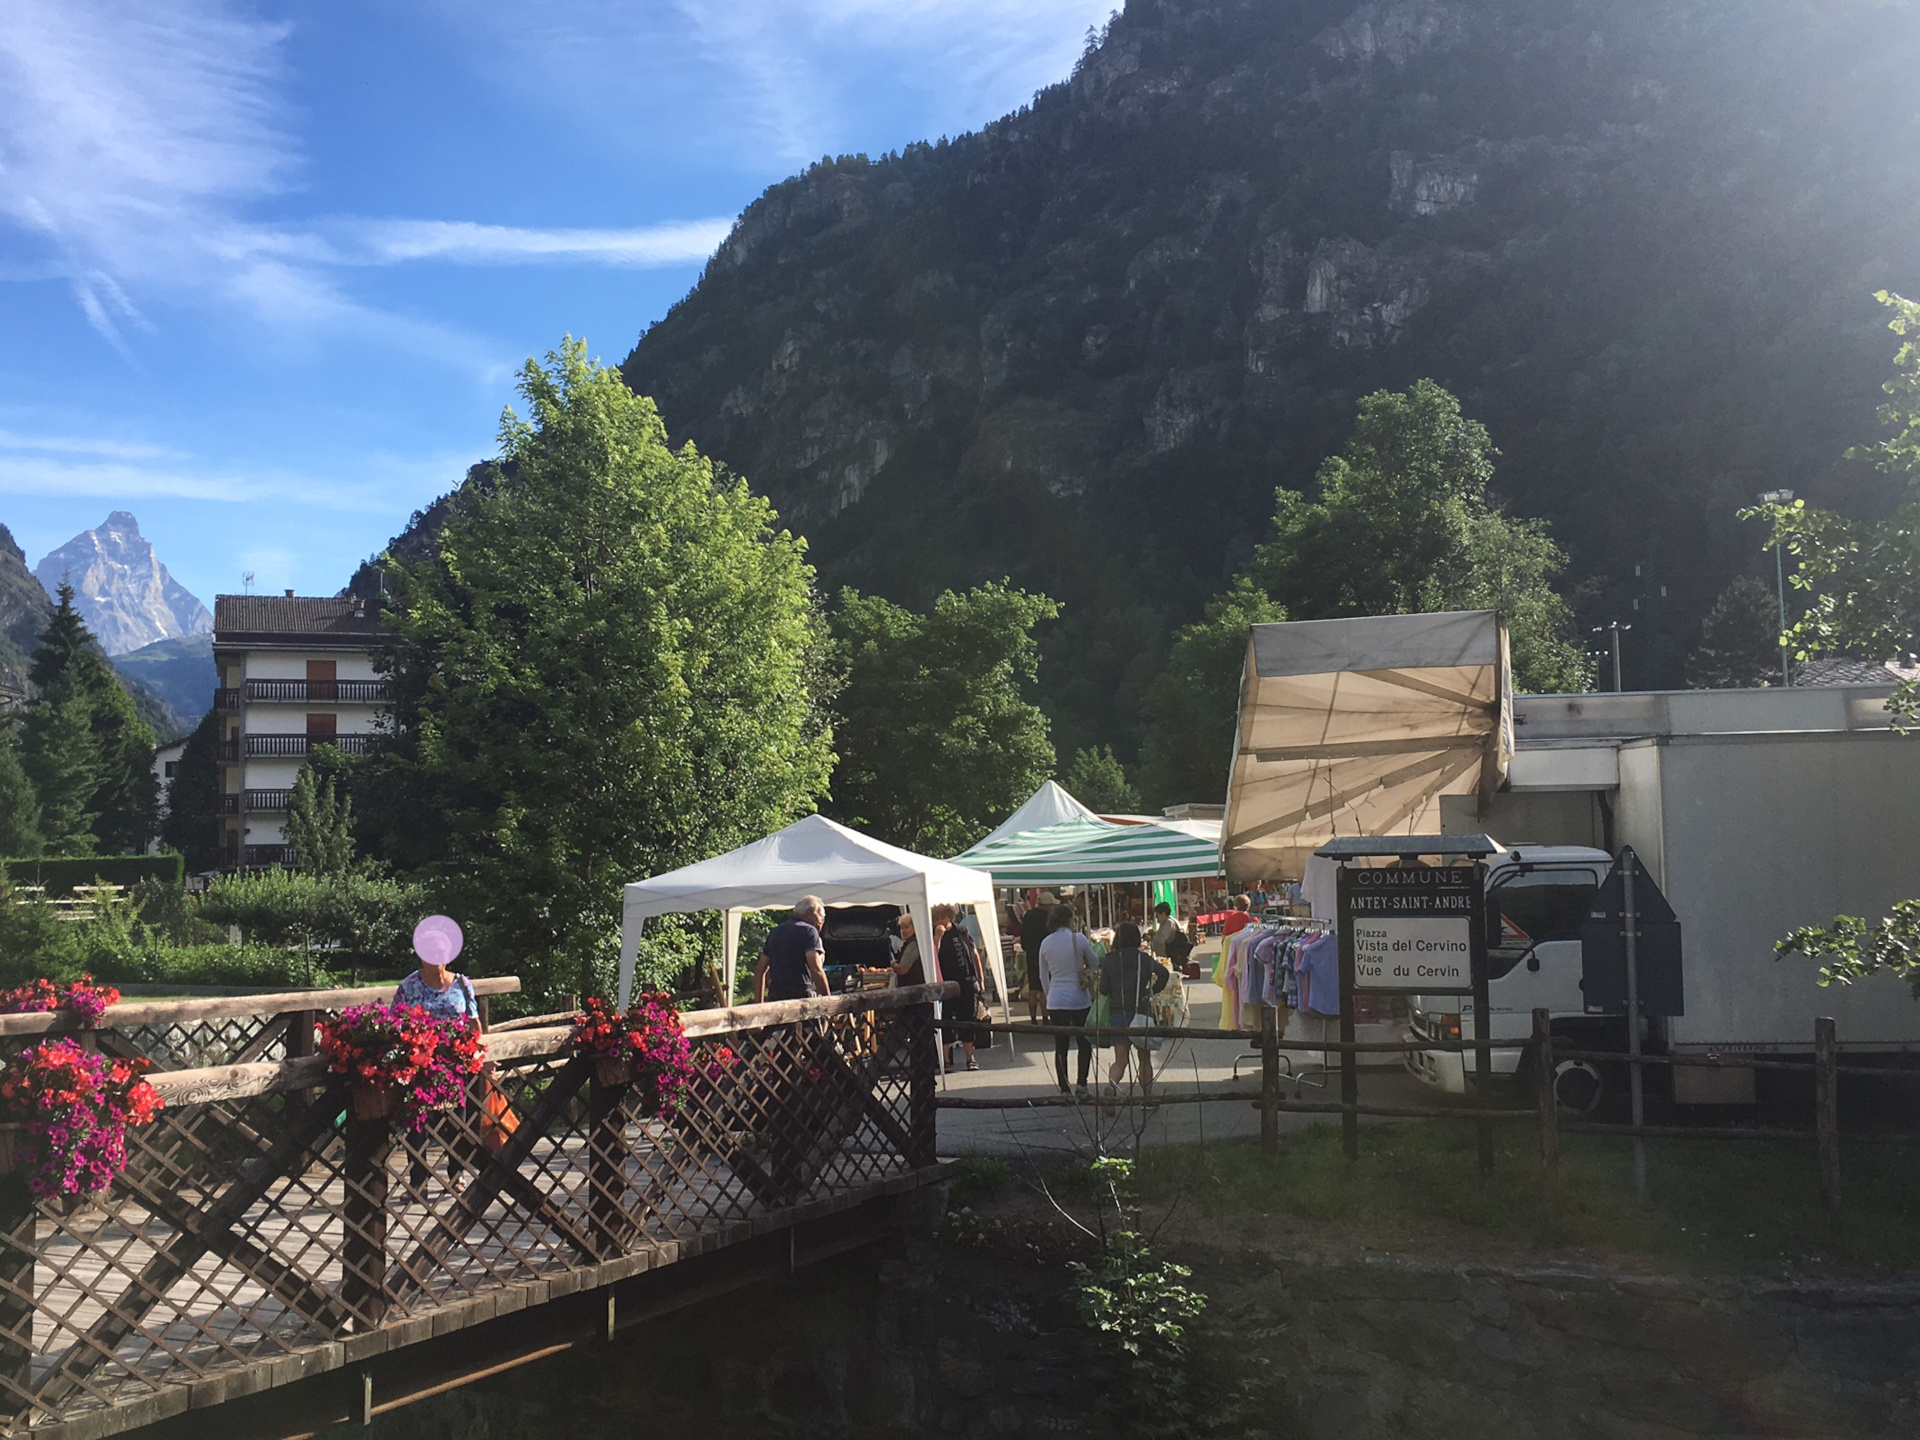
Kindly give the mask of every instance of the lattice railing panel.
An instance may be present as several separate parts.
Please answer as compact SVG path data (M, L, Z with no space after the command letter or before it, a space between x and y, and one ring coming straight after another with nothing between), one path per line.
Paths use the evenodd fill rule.
M0 1428L13 1433L455 1304L469 1298L872 1185L932 1161L933 1028L930 1005L840 1015L696 1040L702 1064L724 1046L739 1059L718 1081L697 1083L673 1117L645 1117L631 1088L597 1084L590 1063L554 1053L502 1060L491 1082L510 1100L518 1126L504 1146L484 1107L489 1081L476 1079L463 1106L431 1116L424 1130L351 1118L345 1090L334 1086L170 1106L153 1125L130 1134L128 1167L116 1183L87 1206L25 1205L21 1176L0 1176ZM285 1038L260 1025L221 1021L116 1033L113 1041L164 1048L172 1058L268 1059Z

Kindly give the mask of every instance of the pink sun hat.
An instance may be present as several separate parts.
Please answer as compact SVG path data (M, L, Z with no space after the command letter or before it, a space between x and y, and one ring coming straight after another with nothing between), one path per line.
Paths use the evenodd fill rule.
M415 953L424 962L438 966L450 965L462 950L464 941L462 930L456 921L445 915L431 915L421 920L413 931L412 946Z

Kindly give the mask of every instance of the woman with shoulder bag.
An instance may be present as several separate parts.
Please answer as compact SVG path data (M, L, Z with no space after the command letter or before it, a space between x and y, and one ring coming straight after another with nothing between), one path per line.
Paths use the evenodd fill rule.
M1116 928L1114 945L1101 963L1100 987L1110 1006L1109 1024L1116 1029L1142 1028L1151 1025L1151 1001L1173 978L1170 970L1143 947L1140 926L1128 920ZM1108 1093L1113 1096L1126 1075L1131 1050L1139 1050L1141 1093L1150 1098L1152 1079L1150 1051L1146 1042L1120 1038L1113 1043L1114 1058L1109 1072Z

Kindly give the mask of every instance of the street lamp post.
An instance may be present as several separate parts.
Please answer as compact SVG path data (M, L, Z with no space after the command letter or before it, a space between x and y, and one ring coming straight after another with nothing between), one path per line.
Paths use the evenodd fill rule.
M1632 624L1623 624L1616 620L1605 626L1593 627L1593 633L1598 634L1611 632L1611 647L1614 687L1616 693L1623 692L1621 633L1632 628Z
M1776 536L1776 566L1783 686L1792 686L1789 649L1786 639L1787 625L1787 614L1785 602L1783 547ZM1762 503L1785 506L1794 500L1794 492L1790 489L1778 489L1762 493L1759 497Z

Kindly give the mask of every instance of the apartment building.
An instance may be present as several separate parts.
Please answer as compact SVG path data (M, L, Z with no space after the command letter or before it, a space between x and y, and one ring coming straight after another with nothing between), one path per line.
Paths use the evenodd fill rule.
M361 597L300 597L290 590L281 596L223 595L216 597L213 649L219 684L214 705L220 717L221 869L297 864L285 831L287 804L299 772L314 747L331 744L349 752L364 751L390 707L389 685L375 672L374 657L382 632L375 610Z

